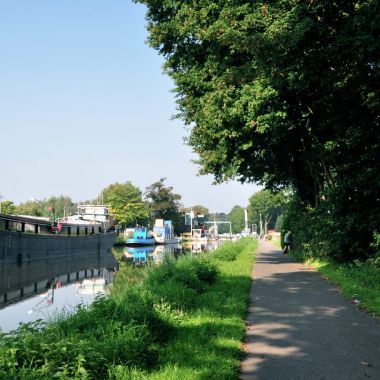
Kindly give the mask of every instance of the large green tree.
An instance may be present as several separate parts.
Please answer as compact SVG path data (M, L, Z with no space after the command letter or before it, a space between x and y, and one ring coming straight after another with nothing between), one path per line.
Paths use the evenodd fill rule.
M232 233L236 234L237 233L241 233L245 226L245 223L244 208L240 206L237 205L233 207L228 215L228 218L231 223L232 231Z
M142 193L140 189L132 184L130 181L123 183L115 183L108 186L102 191L101 196L103 202L110 205L113 214L118 223L122 228L135 226L136 224L145 225L149 220L149 208L146 202L142 198Z
M262 233L267 234L268 230L268 226L274 228L277 218L281 214L283 209L284 197L282 193L274 193L269 190L262 190L255 193L250 197L249 201L248 210L249 220L251 224L256 224L260 230L259 232Z
M380 170L377 163L380 147L380 60L380 8L378 0L300 0L263 2L243 0L230 1L208 0L183 1L177 0L137 0L147 5L149 43L165 57L165 71L174 79L179 115L192 128L187 141L198 155L201 173L212 173L218 182L235 177L243 181L256 181L270 188L291 187L297 194L305 210L321 208L324 217L332 221L331 235L339 228L342 245L337 249L346 250L353 246L349 237L356 235L356 254L369 248L373 231L380 228ZM348 213L350 223L344 223Z
M184 224L183 216L180 212L180 205L181 195L177 194L173 192L173 188L165 185L166 178L161 178L146 188L145 194L145 198L149 205L151 216L152 223L157 217L159 219L172 220L175 230L178 231L178 228Z

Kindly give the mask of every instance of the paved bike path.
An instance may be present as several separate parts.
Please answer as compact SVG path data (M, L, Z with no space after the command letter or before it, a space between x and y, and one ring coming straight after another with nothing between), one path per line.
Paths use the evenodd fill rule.
M253 271L253 281L247 320L246 343L244 347L245 354L241 363L240 380L315 380L335 380L380 379L380 322L359 309L341 296L337 288L331 285L316 272L305 265L296 263L268 242L262 242L258 250Z

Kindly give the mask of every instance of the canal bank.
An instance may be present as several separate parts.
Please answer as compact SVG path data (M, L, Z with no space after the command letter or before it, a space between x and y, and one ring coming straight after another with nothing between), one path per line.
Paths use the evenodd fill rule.
M73 378L84 372L88 378L110 378L114 379L131 378L173 379L180 377L191 379L216 377L222 379L236 375L239 361L240 346L244 333L244 320L247 296L251 282L251 271L255 246L253 240L245 239L237 242L225 244L213 253L206 255L185 256L177 260L168 260L147 271L143 283L130 285L116 282L118 291L105 299L99 299L87 309L80 309L75 315L47 326L29 326L16 336L7 335L1 340L0 357L7 359L0 361L0 374L5 373L44 379L64 372L67 378ZM30 351L24 340L32 339L33 347ZM14 356L15 350L24 350L22 355Z

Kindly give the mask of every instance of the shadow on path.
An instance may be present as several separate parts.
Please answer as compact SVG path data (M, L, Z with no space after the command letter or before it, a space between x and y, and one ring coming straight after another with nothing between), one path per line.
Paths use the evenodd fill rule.
M282 379L338 380L363 379L380 379L380 325L378 321L361 311L342 298L336 287L329 284L316 272L304 265L295 262L269 243L265 242L260 245L254 268L246 335L245 355L242 361L240 378L244 380L251 379L263 380Z

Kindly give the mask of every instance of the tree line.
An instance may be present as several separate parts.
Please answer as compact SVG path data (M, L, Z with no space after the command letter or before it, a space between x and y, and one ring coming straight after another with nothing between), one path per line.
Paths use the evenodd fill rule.
M84 201L78 204L105 204L110 206L111 211L120 229L142 225L152 227L155 219L172 220L177 234L189 232L190 228L189 223L186 223L186 217L191 211L194 213L193 226L197 228L202 226L209 227L205 222L220 221L231 221L232 233L241 233L245 226L244 206L235 205L229 213L218 212L210 213L209 209L202 205L194 205L190 207L184 207L181 202L182 196L174 192L173 188L165 184L165 178L161 178L142 191L130 181L112 184L103 189L96 198ZM59 218L75 214L77 210L77 203L67 196L53 196L43 200L31 199L17 205L7 199L1 203L1 212L5 214L26 215L50 218L54 217ZM252 195L248 201L248 224L250 228L254 223L259 227L260 213L262 218L264 231L271 229L281 230L281 226L278 222L282 217L282 198L268 190L262 190ZM230 233L229 225L220 225L218 229L219 233ZM54 215L50 210L54 207Z

